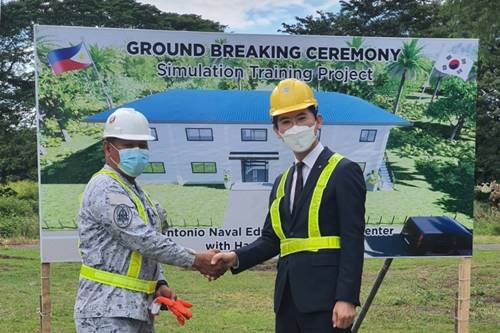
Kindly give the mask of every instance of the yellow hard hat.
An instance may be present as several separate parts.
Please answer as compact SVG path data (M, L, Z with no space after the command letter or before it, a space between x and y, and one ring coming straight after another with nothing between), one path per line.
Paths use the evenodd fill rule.
M270 108L269 112L271 117L307 108L314 105L315 107L319 106L315 98L312 90L305 82L295 79L286 79L279 82L272 92L270 98Z

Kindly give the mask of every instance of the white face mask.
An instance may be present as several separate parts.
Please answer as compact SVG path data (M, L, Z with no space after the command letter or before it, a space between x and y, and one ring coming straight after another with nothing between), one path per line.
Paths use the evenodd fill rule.
M299 153L303 152L307 150L311 147L314 142L316 138L315 130L316 122L310 127L306 126L299 126L295 125L286 131L281 135L282 139L286 145L290 147L294 152Z

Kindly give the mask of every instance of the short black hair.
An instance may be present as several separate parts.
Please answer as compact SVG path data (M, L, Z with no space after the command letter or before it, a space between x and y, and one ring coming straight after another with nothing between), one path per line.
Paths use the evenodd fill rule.
M307 107L307 111L308 110L313 114L315 118L317 117L318 109L318 108L313 105ZM277 124L278 118L280 116L274 116L272 119L272 121L273 127L277 128Z

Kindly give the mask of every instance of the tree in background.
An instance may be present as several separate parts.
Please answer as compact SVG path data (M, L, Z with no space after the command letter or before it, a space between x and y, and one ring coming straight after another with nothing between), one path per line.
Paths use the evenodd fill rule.
M451 18L447 23L451 37L479 38L480 42L478 74L478 89L476 125L477 130L476 139L476 184L500 179L500 160L499 156L500 148L500 102L500 27L497 20L500 15L500 7L498 1L480 0L473 1L457 0L449 0L443 6L442 12L451 13Z
M34 111L34 84L33 75L24 70L31 62L32 52L30 48L32 41L26 36L20 33L18 29L7 20L6 5L1 12L0 23L0 137L2 143L0 147L0 184L7 181L26 178L35 179L36 175L36 135L33 129ZM22 21L24 14L19 12Z
M475 81L464 81L457 77L448 77L442 81L444 81L442 88L444 95L432 104L429 107L426 111L426 115L437 120L450 122L452 129L449 140L454 140L459 138L462 129L466 122L474 121L475 111L476 93L477 85Z
M2 141L0 145L0 185L6 182L28 179L34 180L37 178L36 157L36 134L33 129L24 126L16 128L4 127L0 122L0 137Z
M36 171L36 145L34 123L35 94L33 61L33 24L63 25L72 26L90 26L174 30L211 31L224 31L225 27L217 22L203 19L197 15L182 15L162 12L153 6L141 4L131 0L90 0L86 1L70 0L20 0L8 2L2 6L0 21L0 135L2 142L0 169L0 183L13 178L26 178L35 179Z
M389 72L394 75L401 77L397 93L392 112L396 114L400 104L400 101L404 86L405 81L408 79L416 79L419 75L428 71L428 63L421 52L423 47L417 47L418 39L414 39L407 43L403 43L403 47L397 61L390 64L388 67Z
M296 17L297 22L293 24L282 23L282 27L280 31L292 34L342 35L361 36L381 36L398 37L423 36L422 32L426 30L433 25L439 25L436 14L441 6L439 1L430 1L426 0L410 1L384 0L377 1L367 0L355 0L347 1L341 0L339 13L317 11L318 17L311 15L302 18Z

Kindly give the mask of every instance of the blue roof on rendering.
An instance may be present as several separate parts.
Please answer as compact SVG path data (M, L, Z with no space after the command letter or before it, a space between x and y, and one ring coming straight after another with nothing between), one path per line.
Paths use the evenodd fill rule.
M120 107L131 107L144 114L150 123L235 123L270 124L270 118L268 112L270 91L211 90L187 89L174 89L154 94L125 104ZM323 116L325 124L349 124L407 126L412 125L408 121L358 97L332 92L314 92L319 104L319 111ZM115 109L111 109L89 117L84 121L91 122L105 122L107 118Z

